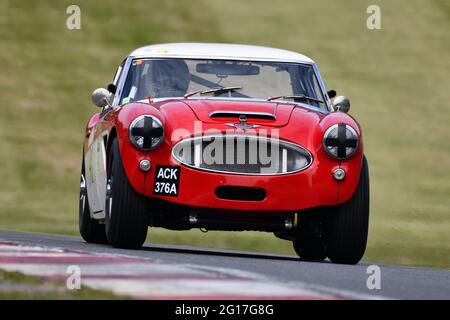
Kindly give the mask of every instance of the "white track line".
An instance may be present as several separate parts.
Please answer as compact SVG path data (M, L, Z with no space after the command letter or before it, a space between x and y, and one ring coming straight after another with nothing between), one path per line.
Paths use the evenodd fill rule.
M65 279L68 265L65 259L70 259L70 264L80 265L82 284L96 289L110 290L117 294L128 295L139 298L147 298L154 299L175 297L179 298L212 297L241 297L246 298L259 297L271 299L283 298L302 299L328 299L334 297L302 288L287 287L281 283L261 278L252 273L229 269L207 268L201 266L154 262L154 260L123 255L105 254L95 254L65 250L58 248L48 248L37 246L28 246L0 243L0 268L10 271L18 271L26 274L43 277L49 279ZM101 258L109 259L107 263L90 263L90 259L96 262Z
M386 299L386 297L364 294L357 292L298 282L292 282L284 283L254 272L228 268L222 268L188 264L165 263L161 261L121 254L96 254L75 250L67 250L60 248L52 248L37 246L24 246L10 242L6 243L0 241L0 268L9 271L16 271L49 279L64 280L68 276L66 272L69 265L79 265L81 272L81 281L83 285L96 289L109 290L117 294L149 299L170 298L183 298L187 299L199 297L205 298L270 299L334 299L339 298L362 299Z

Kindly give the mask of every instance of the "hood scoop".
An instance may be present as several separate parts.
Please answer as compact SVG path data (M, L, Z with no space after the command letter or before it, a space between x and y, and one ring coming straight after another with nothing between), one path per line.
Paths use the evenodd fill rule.
M245 116L248 119L255 119L270 120L275 121L276 119L276 115L271 113L265 112L261 112L241 111L220 110L214 111L213 111L208 114L212 118L232 118L241 119L241 116Z
M237 101L205 99L200 99L196 100L186 100L184 101L192 110L201 122L213 124L239 123L242 118L247 119L246 123L265 126L278 127L285 126L289 121L290 116L295 106L290 104L279 104L275 102L249 101Z

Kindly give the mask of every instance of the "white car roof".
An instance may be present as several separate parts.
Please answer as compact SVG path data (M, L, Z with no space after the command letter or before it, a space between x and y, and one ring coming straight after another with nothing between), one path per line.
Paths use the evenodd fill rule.
M148 58L159 57L213 59L249 60L264 61L295 62L299 63L314 64L314 61L308 57L295 52L279 49L267 47L250 45L230 44L206 43L168 43L164 44L158 44L142 47L135 50L129 55L133 58Z

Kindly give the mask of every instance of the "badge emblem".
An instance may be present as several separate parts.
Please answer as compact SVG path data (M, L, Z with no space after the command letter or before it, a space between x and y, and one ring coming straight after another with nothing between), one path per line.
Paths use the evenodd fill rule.
M226 123L225 125L236 128L236 129L241 130L244 132L245 132L248 130L260 127L259 125L252 125L247 123L247 119L248 120L246 115L241 115L240 114L239 119L240 122L236 124L237 123Z

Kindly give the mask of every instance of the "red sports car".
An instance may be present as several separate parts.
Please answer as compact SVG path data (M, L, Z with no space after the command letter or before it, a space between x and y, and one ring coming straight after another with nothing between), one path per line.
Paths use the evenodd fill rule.
M81 174L79 222L81 236L88 242L107 243L120 248L138 248L145 242L149 226L178 230L190 229L243 231L248 230L272 232L277 237L291 241L301 259L320 261L328 257L332 262L355 264L363 257L367 241L369 212L369 178L367 161L363 153L361 130L357 122L347 114L350 104L347 98L337 95L334 90L327 91L315 62L304 55L279 49L245 45L180 43L147 46L134 51L121 63L108 89L95 89L91 100L102 110L90 119L86 127Z

